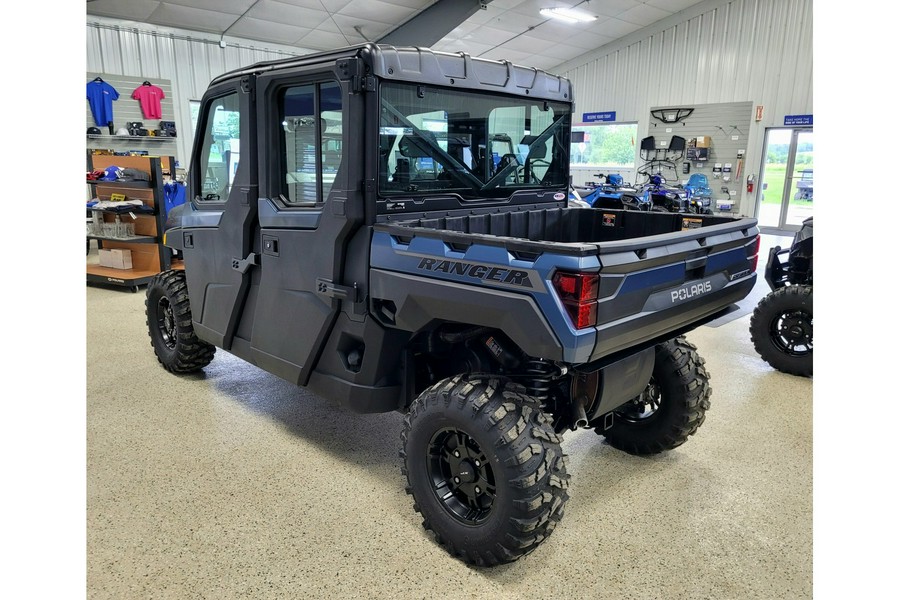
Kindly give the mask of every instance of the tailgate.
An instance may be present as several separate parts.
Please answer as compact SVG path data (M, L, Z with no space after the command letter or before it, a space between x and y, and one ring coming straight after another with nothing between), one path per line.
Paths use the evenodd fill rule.
M747 296L755 284L758 253L758 230L754 220L745 227L685 239L661 245L653 245L653 238L644 238L638 243L614 243L600 249L600 276L595 346L591 356L592 361L648 343L654 343L683 333L716 316Z

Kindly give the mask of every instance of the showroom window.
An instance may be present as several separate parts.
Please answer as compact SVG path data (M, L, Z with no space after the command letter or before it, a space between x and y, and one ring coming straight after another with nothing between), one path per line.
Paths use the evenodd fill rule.
M635 146L637 134L637 123L626 124L577 125L572 127L571 158L571 165L577 167L610 167L631 168L635 166Z

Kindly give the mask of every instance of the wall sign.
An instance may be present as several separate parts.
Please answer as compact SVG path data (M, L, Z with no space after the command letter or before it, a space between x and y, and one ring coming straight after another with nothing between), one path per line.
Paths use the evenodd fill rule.
M784 126L809 125L813 125L813 117L812 113L807 115L786 115L784 119Z
M616 120L616 111L608 111L606 112L583 113L583 117L582 121L585 123L594 122L608 122Z

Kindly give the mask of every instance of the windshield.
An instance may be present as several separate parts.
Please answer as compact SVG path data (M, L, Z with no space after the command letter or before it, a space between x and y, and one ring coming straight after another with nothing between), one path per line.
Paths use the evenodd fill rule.
M570 106L563 103L478 92L438 88L420 85L388 82L381 85L380 156L380 173L379 190L382 195L443 192L457 194L465 199L507 197L514 190L566 186L568 182L570 124Z

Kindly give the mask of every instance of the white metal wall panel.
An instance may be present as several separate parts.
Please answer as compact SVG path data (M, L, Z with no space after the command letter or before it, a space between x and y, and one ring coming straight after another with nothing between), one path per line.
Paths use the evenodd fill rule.
M649 109L654 106L681 106L749 101L764 106L763 120L752 125L747 148L747 173L757 173L761 161L762 145L765 127L782 126L785 114L813 114L813 0L708 0L647 29L568 62L552 70L571 79L574 85L578 123L581 113L615 110L620 121L638 121L639 136L647 135L650 124ZM756 197L748 197L743 191L739 209L744 214L754 214Z
M246 41L239 42L230 40L224 49L219 46L217 37L190 31L159 27L128 21L89 16L87 23L87 71L91 72L151 79L167 79L172 82L173 108L178 134L176 157L183 169L189 164L193 137L191 127L189 100L199 100L212 79L222 73L258 62L303 54L305 50L301 48L283 48L273 44L269 47L249 47Z

